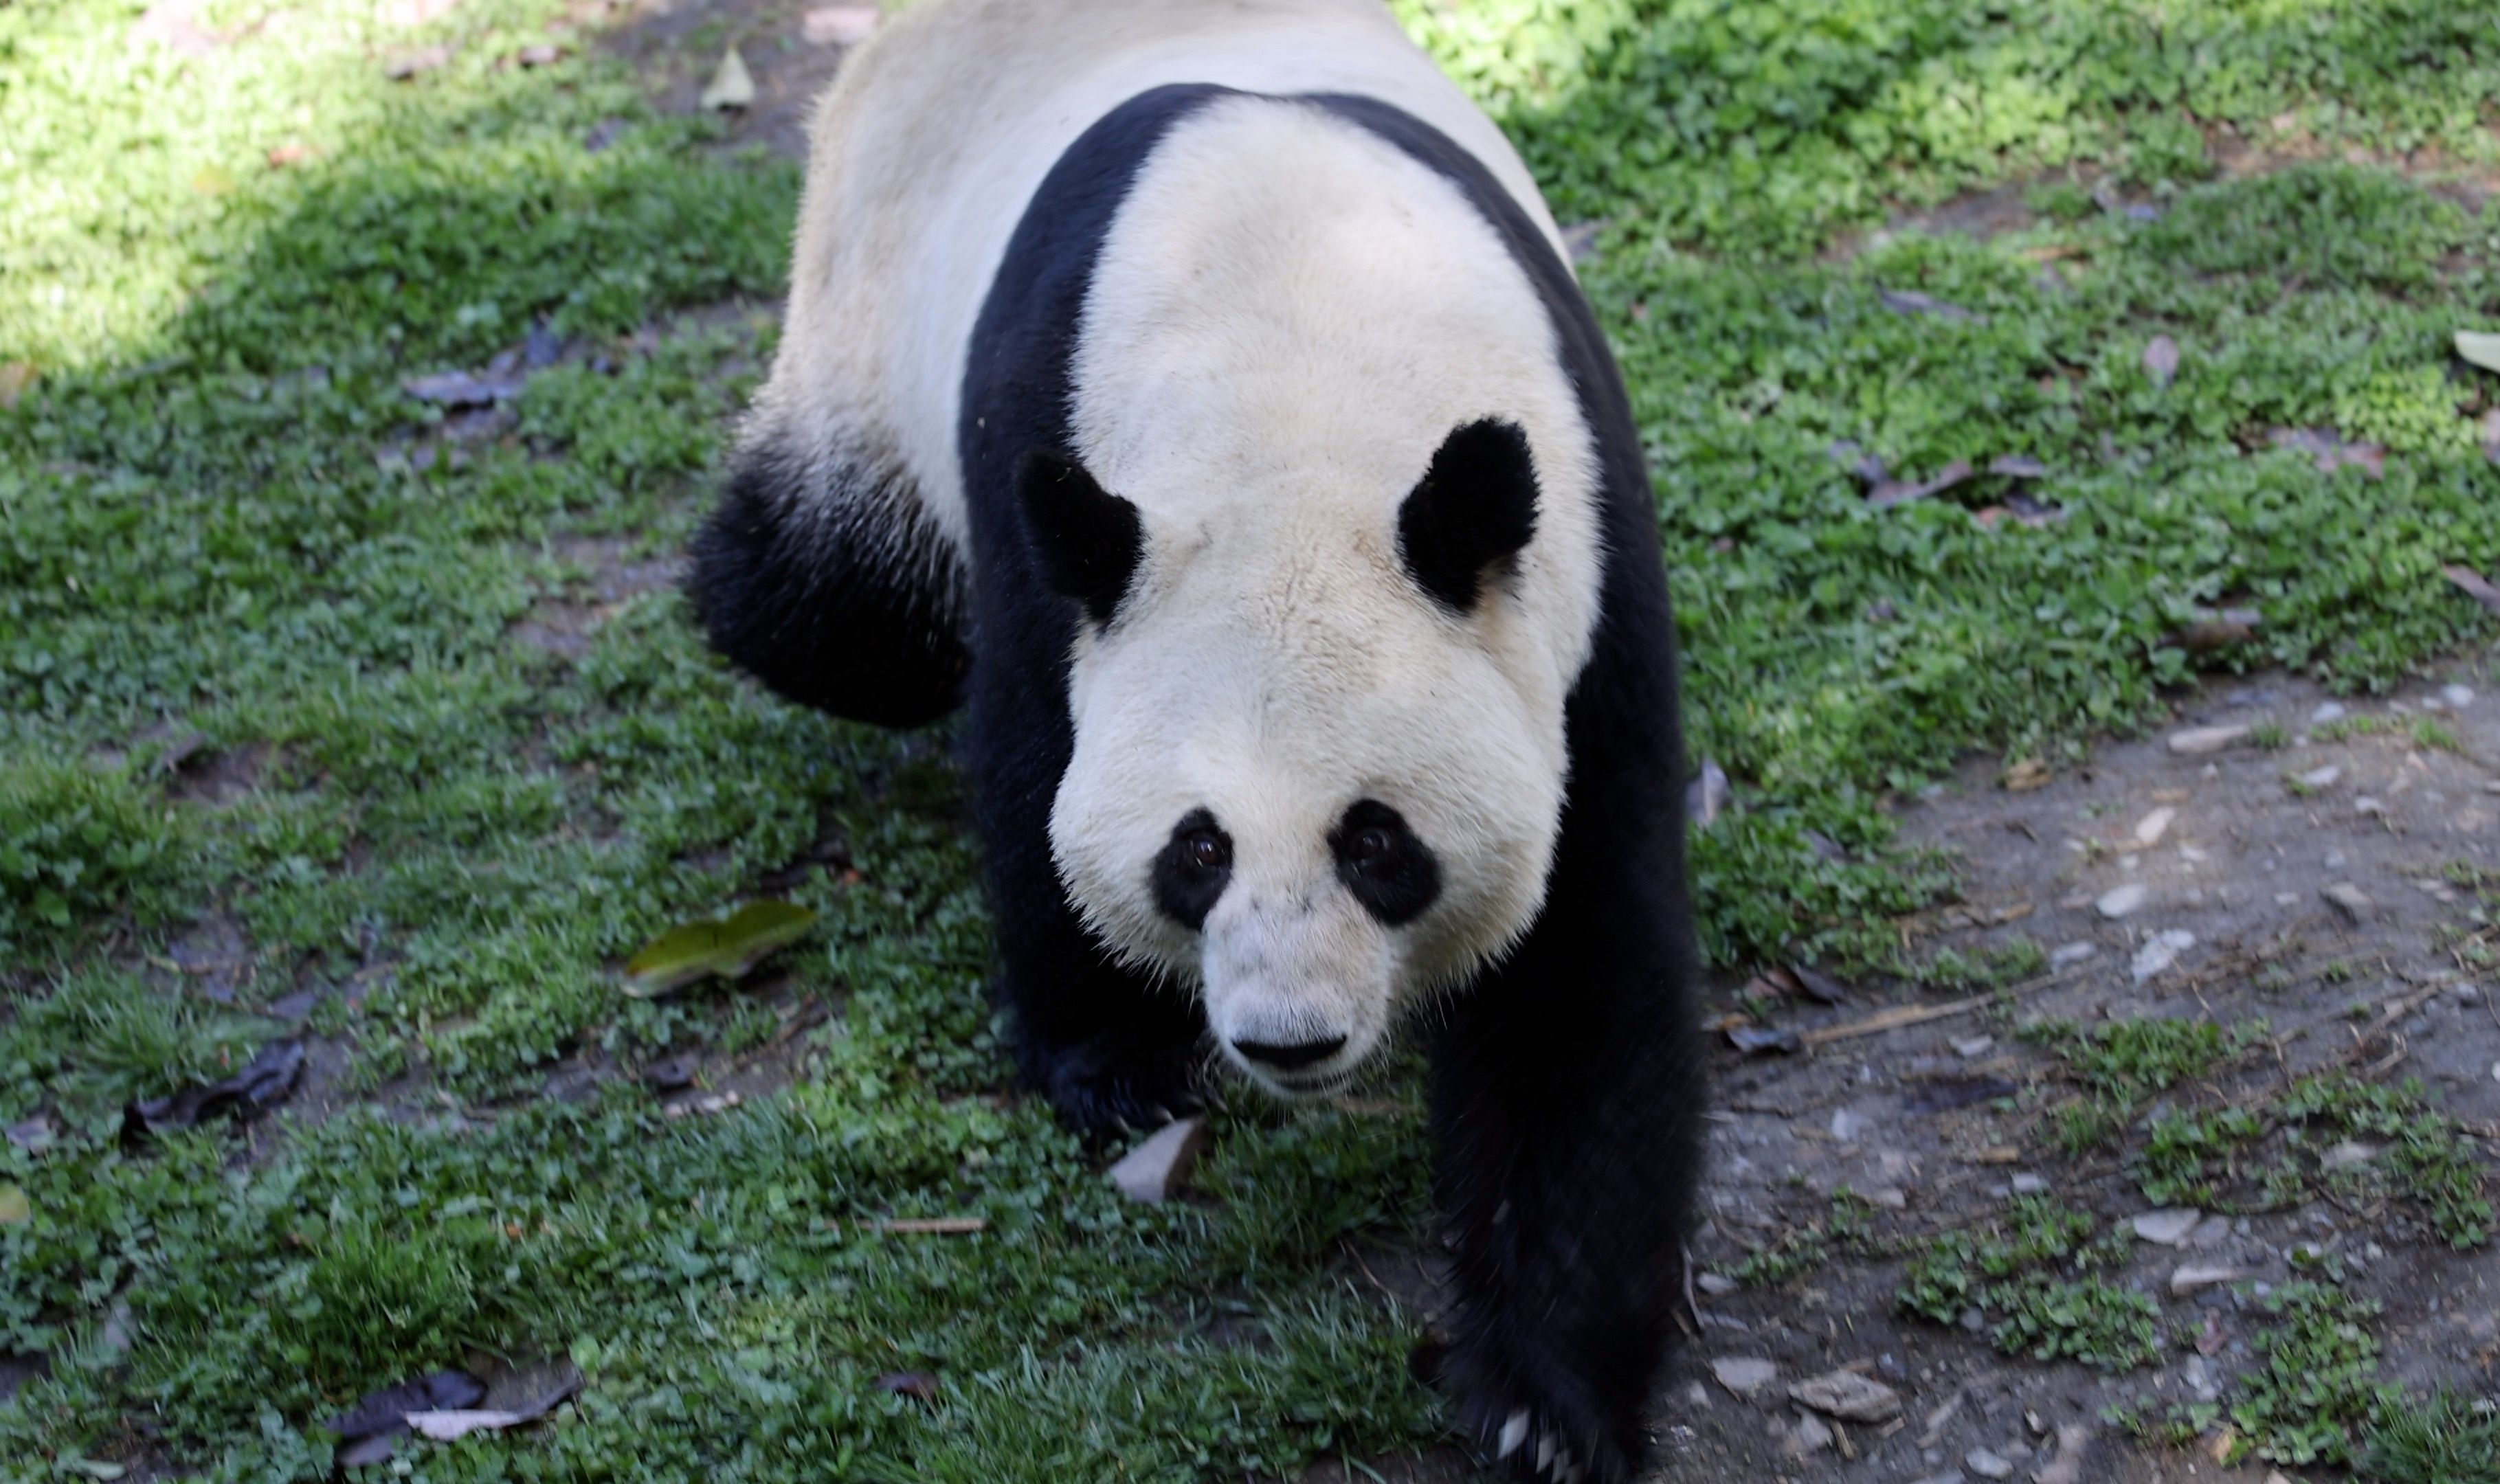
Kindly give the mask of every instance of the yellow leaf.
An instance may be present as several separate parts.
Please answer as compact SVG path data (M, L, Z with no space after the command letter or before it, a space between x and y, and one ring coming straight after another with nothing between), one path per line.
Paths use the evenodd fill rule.
M32 1221L32 1209L30 1200L22 1187L14 1183L0 1184L0 1226L25 1225Z
M709 976L741 978L773 952L802 938L817 918L815 910L786 902L768 900L748 904L725 921L702 920L678 925L644 945L626 963L626 994L647 999Z
M707 111L741 110L751 104L755 95L755 83L738 49L734 43L728 48L713 79L701 96L701 106Z

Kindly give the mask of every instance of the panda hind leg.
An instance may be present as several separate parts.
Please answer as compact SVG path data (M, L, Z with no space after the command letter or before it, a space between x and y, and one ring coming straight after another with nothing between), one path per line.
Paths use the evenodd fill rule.
M737 452L723 495L694 542L687 590L713 648L784 697L841 717L890 727L923 726L956 709L970 661L958 615L956 557L904 476L884 462L839 449L809 454L799 442L768 433L751 435Z

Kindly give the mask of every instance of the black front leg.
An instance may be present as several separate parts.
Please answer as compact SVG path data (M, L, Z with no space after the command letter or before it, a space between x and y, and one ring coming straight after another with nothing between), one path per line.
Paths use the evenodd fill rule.
M1680 1249L1697 1168L1702 1083L1691 1015L1681 893L1674 880L1636 871L1607 880L1574 868L1567 843L1542 922L1513 957L1454 1006L1435 1045L1432 1096L1439 1202L1455 1246L1456 1332L1444 1373L1467 1431L1517 1478L1616 1484L1632 1479L1647 1449L1642 1420L1680 1286Z

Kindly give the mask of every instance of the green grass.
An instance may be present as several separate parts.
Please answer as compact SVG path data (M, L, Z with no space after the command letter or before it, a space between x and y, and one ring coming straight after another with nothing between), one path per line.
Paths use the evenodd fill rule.
M197 57L132 34L138 0L14 0L0 24L0 387L37 379L0 418L0 1124L46 1118L49 1150L0 1149L33 1220L0 1227L0 1350L47 1350L52 1371L0 1410L0 1482L148 1454L210 1480L325 1477L323 1420L366 1390L474 1357L571 1354L591 1385L555 1427L426 1451L428 1479L785 1476L1209 1479L1431 1441L1444 1422L1402 1365L1416 1319L1381 1303L1348 1247L1418 1240L1426 1208L1418 1118L1244 1108L1221 1119L1198 1202L1147 1212L1113 1200L1090 1157L1010 1089L982 987L990 956L960 782L940 744L839 726L770 701L703 653L663 573L706 501L724 431L770 351L798 171L644 105L636 79L554 0L477 0L411 29L381 0L210 0ZM2197 669L2288 665L2345 691L2378 689L2491 622L2436 577L2443 562L2500 568L2500 481L2471 433L2496 388L2447 360L2447 336L2500 307L2500 233L2384 163L2225 172L2238 148L2487 164L2500 5L1735 0L1402 0L1407 21L1513 133L1565 218L1607 224L1584 276L1625 366L1653 465L1684 632L1692 742L1735 780L1735 806L1693 853L1707 951L1721 964L1797 960L1906 967L1894 922L1954 888L1950 861L1895 847L1886 801L1935 779L1964 749L2072 759L2093 732L2143 726ZM120 1144L120 1104L237 1067L296 994L336 1052L321 1094L345 1112ZM2008 1350L2128 1363L2142 1335L2086 1235L1991 1276L1985 1243L1933 1268L2011 1290L1987 1307ZM650 934L771 891L824 916L759 982L645 1003L619 994L613 966ZM2304 1119L2389 1144L2373 1177L2451 1240L2488 1224L2475 1167L2424 1109L2344 1098ZM782 1058L793 1085L707 1116L666 1119L631 1074L685 1050ZM534 332L565 348L502 416L446 420L400 383L520 348ZM2084 1048L2089 1106L2126 1111L2222 1050L2195 1034ZM1961 186L2022 185L2039 219L1995 242L1867 229ZM1872 510L1846 464L1868 453L1904 478L2020 454L2050 470ZM232 1006L166 965L202 920L240 937ZM2386 448L2384 478L2270 446L2272 428L2326 428ZM2032 946L1923 964L1938 985L1991 986L2037 971ZM2193 654L2171 637L2220 607L2258 610L2253 643ZM881 1216L984 1216L972 1237L879 1235ZM1857 1239L1838 1204L1830 1223L1756 1276ZM555 1064L603 1072L580 1102L538 1097ZM898 1369L940 1377L934 1407L872 1387ZM393 83L383 59L442 42L448 63ZM2168 386L2143 367L2155 334L2181 349ZM546 41L568 49L553 67L508 65ZM1998 518L2019 494L2064 518Z
M1894 1299L1903 1310L1941 1325L1957 1324L1966 1311L1976 1311L1998 1351L2044 1362L2065 1358L2115 1371L2149 1364L2157 1356L2158 1304L2152 1296L2110 1275L2124 1260L2128 1240L2122 1232L2093 1237L2095 1222L2088 1213L2065 1207L2045 1196L2016 1197L2002 1218L1977 1230L1950 1232L1929 1240L1908 1263Z

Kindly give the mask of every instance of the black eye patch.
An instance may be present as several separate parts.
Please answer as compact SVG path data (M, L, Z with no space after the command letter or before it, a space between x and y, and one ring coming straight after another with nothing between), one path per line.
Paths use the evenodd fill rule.
M1413 920L1432 905L1441 889L1436 859L1396 809L1376 801L1363 800L1350 807L1328 840L1341 880L1368 912L1385 925L1398 926Z
M1209 811L1201 808L1184 816L1153 862L1152 881L1156 902L1162 911L1193 930L1200 930L1231 880L1234 843Z

